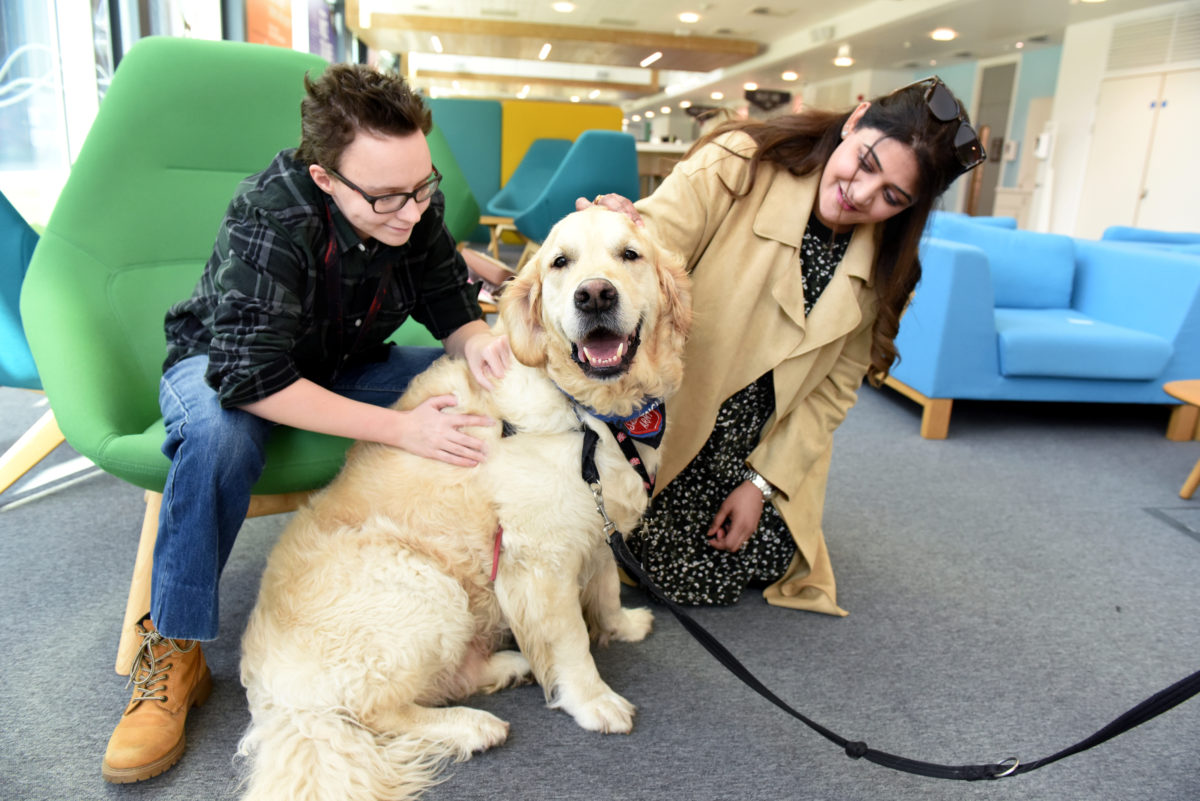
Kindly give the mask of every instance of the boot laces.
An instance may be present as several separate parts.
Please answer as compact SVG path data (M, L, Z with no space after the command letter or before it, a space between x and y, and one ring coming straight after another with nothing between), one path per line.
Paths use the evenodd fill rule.
M167 674L174 665L173 654L190 653L199 643L194 639L188 647L180 647L179 641L164 637L155 630L147 629L141 632L142 641L139 647L126 687L133 685L135 689L131 703L142 701L167 701L166 691Z

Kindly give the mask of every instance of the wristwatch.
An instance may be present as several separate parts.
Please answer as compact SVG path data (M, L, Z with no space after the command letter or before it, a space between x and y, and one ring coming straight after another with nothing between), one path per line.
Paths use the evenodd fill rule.
M770 501L776 493L776 488L772 485L761 475L751 468L747 468L744 476L744 480L750 481L762 494L764 501Z

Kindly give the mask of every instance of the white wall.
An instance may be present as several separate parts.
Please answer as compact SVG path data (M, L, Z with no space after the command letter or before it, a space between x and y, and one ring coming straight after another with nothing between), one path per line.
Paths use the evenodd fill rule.
M1051 156L1047 163L1051 173L1042 181L1038 192L1050 194L1035 199L1035 205L1049 204L1049 214L1043 218L1049 231L1071 235L1075 231L1078 200L1082 192L1096 102L1101 80L1105 72L1114 18L1101 20L1069 26L1065 31L1060 66L1051 115L1054 132Z

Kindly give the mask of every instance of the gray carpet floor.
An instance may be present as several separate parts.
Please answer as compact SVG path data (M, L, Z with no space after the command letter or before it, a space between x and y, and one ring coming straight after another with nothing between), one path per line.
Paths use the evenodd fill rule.
M1039 404L957 403L946 442L921 440L916 406L889 391L866 390L838 434L824 525L847 619L769 608L755 592L733 607L697 610L696 616L780 696L829 728L883 750L933 762L968 763L1044 757L1086 736L1147 696L1200 667L1200 501L1176 496L1200 445L1165 440L1166 408ZM1030 774L989 783L954 783L900 774L846 756L737 682L659 607L654 632L643 644L615 644L596 653L601 673L639 709L632 735L605 736L582 731L565 714L547 709L537 687L524 687L472 701L512 723L507 744L451 768L427 801L506 799L718 801L741 799L1070 799L1118 801L1200 799L1200 701L1194 700L1103 746ZM76 455L65 445L0 498L0 799L236 799L239 766L233 751L249 716L237 676L238 644L264 560L287 517L260 518L246 523L222 583L222 638L206 649L217 683L212 699L189 718L188 751L175 770L139 785L107 786L99 776L101 753L129 693L111 667L142 511L141 492L102 473L54 478ZM6 448L42 413L37 395L0 388L0 449ZM645 603L641 592L625 589L627 604Z

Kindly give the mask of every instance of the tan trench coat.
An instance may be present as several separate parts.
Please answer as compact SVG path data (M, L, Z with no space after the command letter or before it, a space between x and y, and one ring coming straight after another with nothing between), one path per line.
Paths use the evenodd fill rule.
M659 491L681 472L709 439L721 403L769 370L774 370L776 409L747 462L781 492L774 501L795 540L798 552L785 576L763 592L770 604L837 615L848 614L837 605L835 582L821 527L833 432L854 402L867 369L876 301L870 278L876 250L874 226L857 226L846 253L809 317L805 317L799 248L815 197L820 176L797 177L770 164L761 164L753 190L747 197L733 199L720 182L740 190L748 179L747 160L713 142L682 162L652 195L636 204L648 228L664 246L684 256L693 279L694 326L686 349L684 382L671 404L658 483ZM748 135L734 132L719 141L743 153L754 147Z

